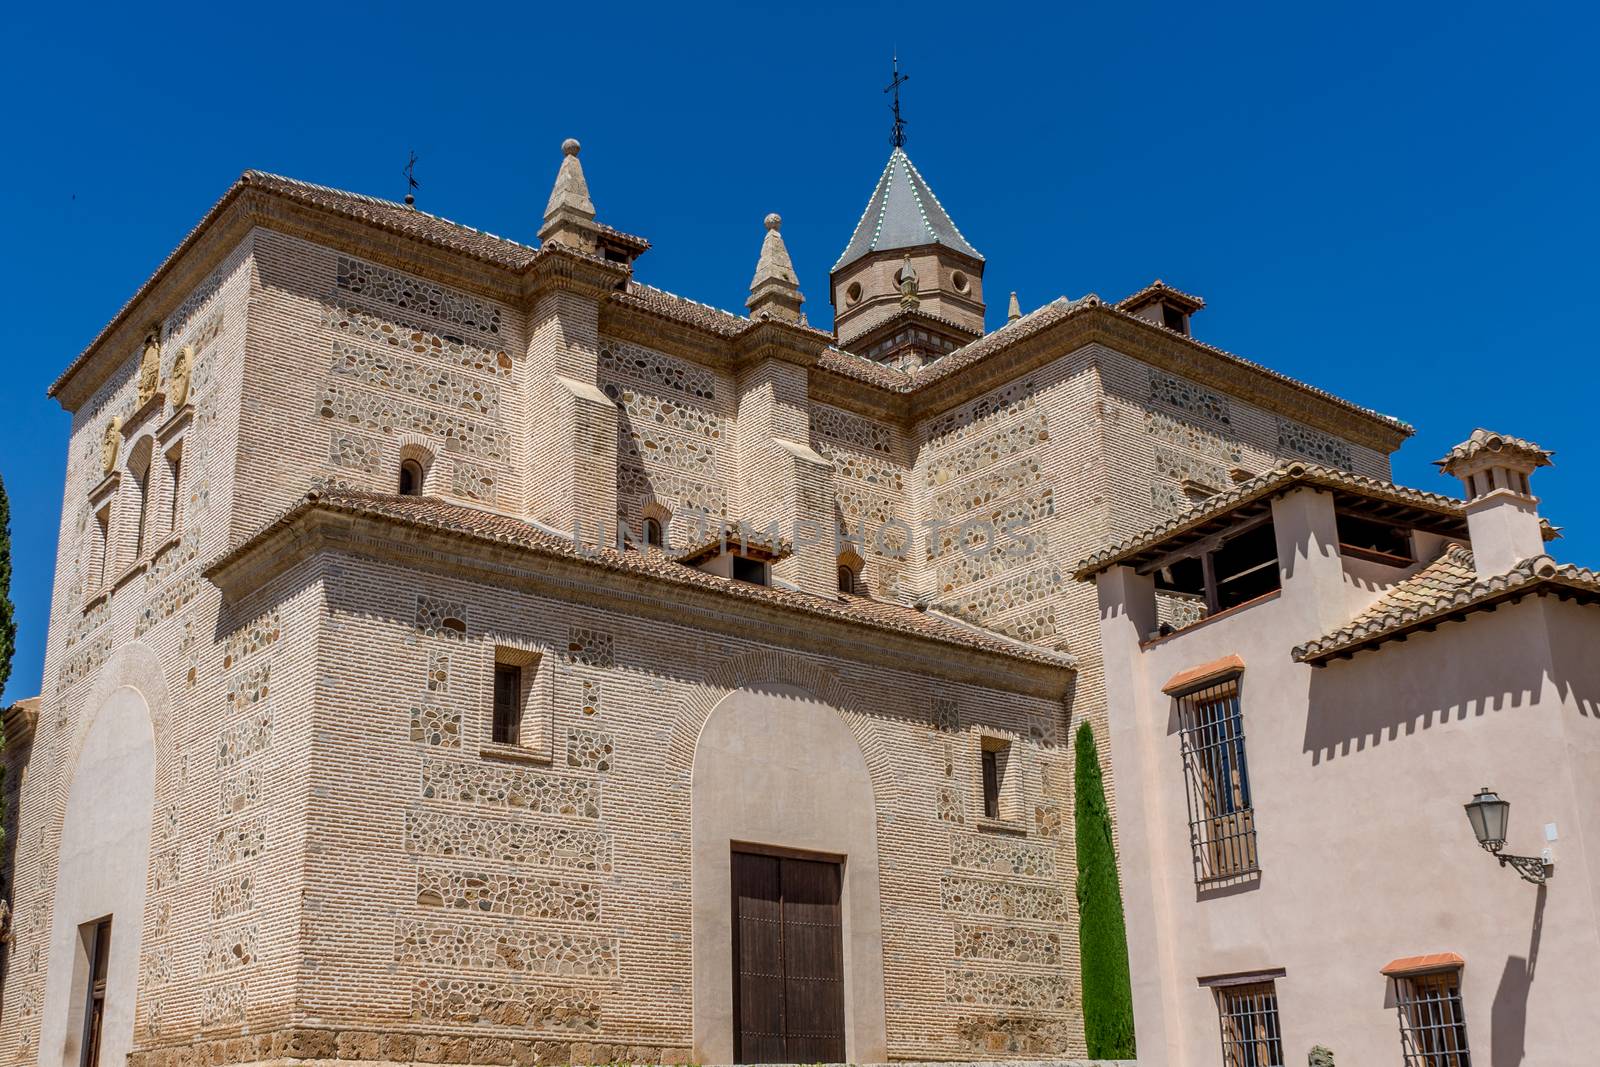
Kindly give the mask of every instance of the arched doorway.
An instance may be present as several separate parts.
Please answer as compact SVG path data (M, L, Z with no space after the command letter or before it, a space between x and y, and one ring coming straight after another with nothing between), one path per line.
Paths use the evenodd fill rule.
M156 775L154 731L147 701L138 689L125 685L113 689L92 711L72 773L58 854L46 995L39 1055L40 1067L80 1067L87 1047L96 1044L98 1067L121 1065L132 1047Z
M835 1025L832 1003L842 1015L842 1061L879 1063L886 1058L881 927L874 794L865 757L838 711L804 688L762 682L731 692L712 711L695 745L691 793L695 1057L699 1062L772 1061L818 1060L805 1036ZM785 954L781 945L784 918L813 932L812 946ZM753 952L763 962L741 974L736 949L749 964ZM763 929L773 931L768 948L750 948ZM750 978L757 970L773 978L764 984ZM836 980L826 973L837 965Z

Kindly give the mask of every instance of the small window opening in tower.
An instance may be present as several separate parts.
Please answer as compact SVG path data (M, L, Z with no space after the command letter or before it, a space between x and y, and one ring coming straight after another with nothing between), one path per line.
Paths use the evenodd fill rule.
M1163 304L1162 311L1162 322L1166 327L1180 333L1187 334L1186 316L1179 310Z
M860 576L856 569L847 563L840 563L837 569L838 591L847 594L860 594Z
M399 495L418 496L422 495L424 473L421 464L412 458L403 461L400 468L399 483Z
M650 546L660 548L664 543L663 527L660 521L654 518L645 518L644 523L645 543Z

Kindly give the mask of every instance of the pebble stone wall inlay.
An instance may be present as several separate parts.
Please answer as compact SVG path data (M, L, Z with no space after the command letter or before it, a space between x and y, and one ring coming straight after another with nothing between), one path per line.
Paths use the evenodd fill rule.
M500 333L500 311L467 295L398 272L340 255L337 261L336 285L341 290L397 308L491 335Z
M246 1017L246 987L243 981L204 987L201 994L201 1024L204 1029L241 1024Z
M596 781L513 767L430 758L425 758L422 767L421 795L425 798L504 807L528 812L597 819L600 813L600 789Z
M500 378L509 377L513 364L511 357L502 349L483 348L456 337L445 336L420 327L380 317L357 308L336 304L324 304L323 326L332 332L342 334L362 342L386 345L414 355L426 357L467 370Z
M1061 935L1057 932L1028 927L999 924L958 923L955 928L955 954L957 958L1055 966L1061 963Z
M826 405L813 405L811 412L811 425L814 433L865 452L893 455L893 442L891 432L887 426L847 411Z
M341 381L326 383L320 394L316 411L321 417L387 434L412 431L443 440L450 451L462 451L497 461L505 461L509 455L509 441L505 432L498 427L475 418L453 412L440 412L416 403L387 396Z
M1065 1011L1073 1005L1070 983L1065 977L971 970L954 970L947 974L947 1000L957 1004L1014 1007L1032 1010Z
M406 814L406 840L409 851L428 855L515 863L588 872L609 872L611 868L610 836L597 831L571 827L535 824L511 819L472 814L417 809Z
M612 633L585 627L574 626L570 628L568 650L571 661L595 667L608 668L614 666L614 641Z
M615 975L617 960L616 938L607 936L472 922L401 919L397 926L396 962L487 971L502 971L567 976L607 978Z
M607 342L599 349L599 369L603 374L629 377L640 382L660 386L692 398L709 401L715 399L715 375L692 363L635 345L618 342Z
M361 348L335 341L331 347L330 373L350 378L366 384L399 392L425 402L494 418L499 417L500 401L498 386L463 372L432 367L386 352Z
M1353 458L1350 445L1330 435L1312 429L1292 420L1278 418L1277 423L1278 444L1280 452L1292 452L1324 465L1348 470L1353 469Z
M461 744L461 715L459 709L432 703L421 703L410 706L410 739L414 742L421 742L431 746L450 748L459 748Z
M1224 426L1229 426L1232 422L1231 406L1228 399L1184 379L1157 371L1150 370L1150 399L1196 416L1207 419Z
M569 766L598 771L610 771L614 748L613 735L603 731L576 727L569 729L567 739L567 761Z
M597 990L456 978L419 979L413 988L412 1013L416 1020L463 1024L489 1023L496 1026L550 1033L594 1033L600 1029L600 998Z
M601 918L601 891L594 883L479 870L462 871L424 863L418 870L418 903L425 906L516 917L569 921L594 922Z
M1028 841L977 834L951 834L951 865L988 871L996 873L1038 878L1053 878L1056 873L1056 850L1052 847Z
M1052 922L1065 921L1068 915L1068 903L1061 887L1023 883L1010 883L951 875L944 877L941 884L941 896L944 907L948 910L1004 918Z

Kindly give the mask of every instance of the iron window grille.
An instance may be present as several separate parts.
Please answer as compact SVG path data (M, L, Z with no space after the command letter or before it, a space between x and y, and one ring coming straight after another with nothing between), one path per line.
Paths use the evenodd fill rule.
M1180 742L1185 774L1187 807L1196 884L1203 884L1237 878L1259 870L1255 823L1246 757L1237 677L1178 696Z
M1218 1006L1224 1067L1284 1067L1283 1045L1274 982L1266 981L1217 987L1215 991Z
M1467 1067L1471 1064L1460 985L1460 969L1440 971L1392 977L1405 1067Z

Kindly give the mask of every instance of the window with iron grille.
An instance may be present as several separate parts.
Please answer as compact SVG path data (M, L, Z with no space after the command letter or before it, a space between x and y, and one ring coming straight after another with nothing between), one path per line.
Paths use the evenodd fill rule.
M1284 1067L1283 1046L1274 981L1219 986L1214 989L1218 1006L1224 1067Z
M1458 968L1441 971L1392 977L1405 1067L1471 1067Z
M1237 676L1178 696L1181 750L1186 781L1186 794L1196 884L1204 884L1238 877L1259 870L1253 808L1246 758Z

